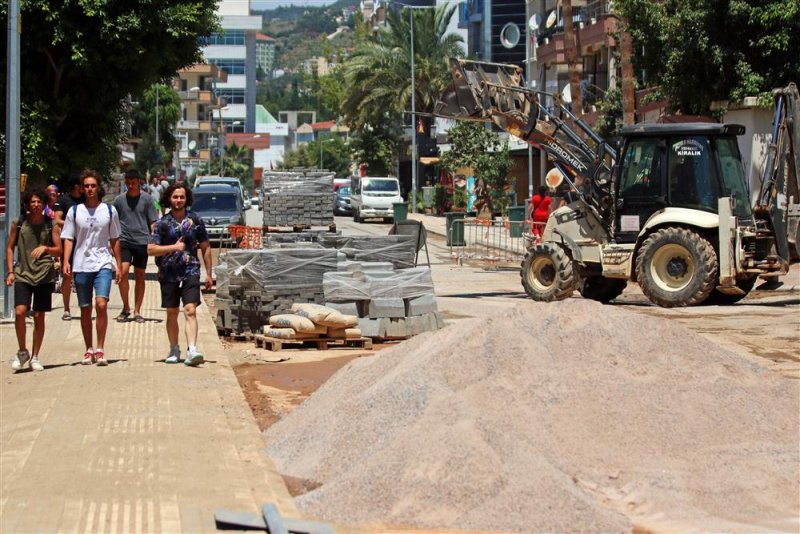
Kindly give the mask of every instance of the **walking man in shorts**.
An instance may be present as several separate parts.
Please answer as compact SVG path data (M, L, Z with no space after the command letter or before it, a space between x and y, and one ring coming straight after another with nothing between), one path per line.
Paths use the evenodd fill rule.
M64 277L73 276L81 314L81 328L86 348L81 364L104 366L108 364L105 356L104 345L108 323L107 308L113 278L119 283L121 272L121 263L119 243L120 229L119 217L112 205L101 202L100 195L101 176L95 170L85 170L80 177L86 198L85 203L68 209L61 238L65 239L64 264ZM93 295L96 315L97 345L93 346L92 317L92 299Z
M67 212L74 206L85 202L85 197L80 180L80 175L76 173L71 173L67 180L65 192L58 198L57 203L60 209L61 213L59 220L59 224L63 227ZM71 294L73 285L73 281L71 277L64 275L61 288L64 309L62 317L62 320L68 321L72 319L70 307ZM66 243L62 240L62 253L66 248ZM66 262L62 258L62 265ZM68 258L71 263L73 258Z
M145 274L148 258L147 248L149 237L158 218L153 199L149 194L142 192L140 175L137 170L130 170L125 173L125 183L128 190L115 198L113 205L119 215L121 228L120 245L122 268L119 286L123 307L121 312L116 318L116 322L126 322L131 314L128 277L131 266L133 264L135 281L133 319L138 323L144 322L141 310L145 289Z
M14 286L15 320L15 327L18 343L18 351L12 365L13 371L21 371L28 362L32 371L44 371L43 367L39 360L40 351L45 333L45 313L51 311L52 307L51 295L54 289L54 257L60 257L62 248L60 236L60 228L43 213L48 197L44 191L26 191L23 198L24 213L12 223L6 251L7 271L6 286ZM26 340L26 320L28 312L31 308L32 301L34 327L33 331L32 354L28 351ZM18 259L15 267L13 260L16 246Z
M204 356L197 348L198 326L195 309L202 303L200 287L200 261L197 256L198 248L202 254L206 273L204 282L207 289L212 288L212 259L209 239L202 219L186 208L193 203L192 191L184 185L172 184L161 195L161 206L171 208L157 223L148 246L148 254L158 257L156 262L159 267L159 278L163 306L167 311L166 326L170 349L165 361L168 365L180 362L179 328L178 319L180 302L184 302L185 334L188 346L185 365L196 366L204 362Z

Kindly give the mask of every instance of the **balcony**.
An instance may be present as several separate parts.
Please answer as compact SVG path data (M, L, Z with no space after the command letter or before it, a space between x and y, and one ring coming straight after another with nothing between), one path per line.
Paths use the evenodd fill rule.
M181 100L184 101L194 102L206 104L211 104L214 100L212 91L208 90L201 90L199 91L181 91L178 93Z
M177 122L177 130L211 132L211 120L182 120Z
M617 30L616 17L604 12L599 18L591 17L586 18L586 11L582 11L580 15L573 17L575 24L576 43L580 56L589 54L601 48L613 48L617 45L613 35ZM547 65L560 64L566 64L563 26L559 25L554 32L539 37L539 43L536 52L538 61Z
M181 149L179 152L179 158L182 160L193 160L208 161L210 158L211 150L208 148L201 148L190 152L188 149Z

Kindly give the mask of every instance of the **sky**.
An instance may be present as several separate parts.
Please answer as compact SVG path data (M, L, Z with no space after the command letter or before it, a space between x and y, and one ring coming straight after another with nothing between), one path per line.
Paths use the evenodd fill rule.
M293 4L299 6L322 6L334 3L334 0L251 0L251 9L259 10L272 9L282 6L287 6Z

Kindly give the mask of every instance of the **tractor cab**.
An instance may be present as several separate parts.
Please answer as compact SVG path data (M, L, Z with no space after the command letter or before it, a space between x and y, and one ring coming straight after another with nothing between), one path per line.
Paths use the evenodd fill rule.
M748 188L736 137L744 133L744 126L709 123L686 123L682 124L646 124L624 127L621 132L624 140L615 191L616 205L616 243L635 243L641 230L655 213L670 208L718 214L718 198L729 197L733 198L733 214L744 222L752 219Z

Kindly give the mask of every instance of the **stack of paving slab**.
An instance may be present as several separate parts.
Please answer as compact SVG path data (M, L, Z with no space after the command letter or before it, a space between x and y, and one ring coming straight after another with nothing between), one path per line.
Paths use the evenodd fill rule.
M334 223L333 214L334 203L333 186L334 173L324 170L298 170L281 172L273 171L264 172L262 176L263 222L264 227L329 226Z
M319 248L323 246L320 242L330 243L332 239L338 237L341 232L330 232L329 230L305 229L299 232L288 232L266 233L262 241L264 248L289 248L304 247Z
M335 250L318 247L285 248L254 250L234 250L220 255L219 263L216 268L217 288L215 303L217 310L217 330L227 333L261 332L262 326L268 323L271 315L289 311L294 303L315 303L320 304L324 303L323 275L327 272L336 270L340 254Z
M414 236L406 235L364 236L351 236L332 235L320 237L319 242L325 247L335 248L346 255L348 260L361 263L378 262L389 262L397 269L409 268L414 267L416 254L416 241Z
M419 267L395 269L391 262L363 262L341 261L336 272L326 272L323 276L323 286L326 305L346 315L355 315L359 317L358 325L363 336L381 339L401 339L442 328L444 324L442 314L438 311L430 267Z

